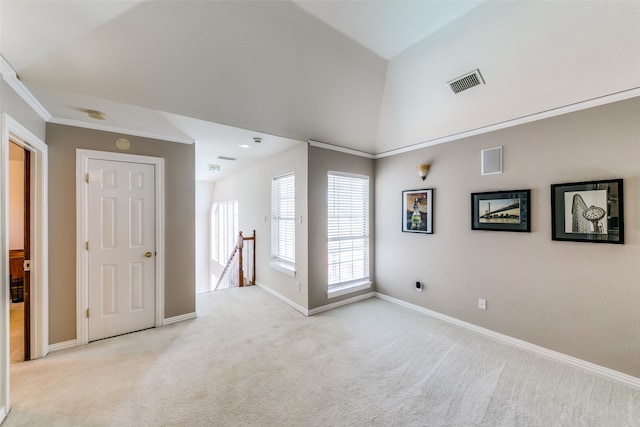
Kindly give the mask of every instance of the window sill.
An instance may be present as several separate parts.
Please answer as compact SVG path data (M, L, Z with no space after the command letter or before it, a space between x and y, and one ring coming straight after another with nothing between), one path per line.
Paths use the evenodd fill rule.
M289 276L294 277L296 276L296 273L295 266L288 265L277 261L272 261L271 260L270 265L272 269L279 271Z
M327 292L327 296L329 299L344 295L366 289L371 289L372 285L372 282L368 280L365 281L357 282L337 287Z

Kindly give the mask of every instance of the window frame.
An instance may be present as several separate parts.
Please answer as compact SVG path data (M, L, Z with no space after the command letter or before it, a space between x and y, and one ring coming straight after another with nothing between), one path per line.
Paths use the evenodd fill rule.
M271 199L271 267L281 272L294 277L296 273L295 265L296 239L296 196L295 175L294 171L272 178Z
M330 298L365 289L371 288L372 283L370 279L370 236L371 232L370 213L370 176L334 171L328 171L327 176L327 294ZM361 241L354 249L338 249L338 258L342 255L353 258L354 253L362 255L356 258L361 264L356 266L359 273L354 273L354 265L353 260L348 269L352 270L343 277L344 271L339 267L346 262L341 259L336 259L336 249L332 242L340 242L347 243ZM344 215L358 212L362 214L361 221L354 223ZM350 188L340 190L342 196L336 193L336 180L342 180L343 187L347 183ZM363 187L360 192L355 194L358 198L354 202L354 187ZM344 228L352 228L350 233L344 234ZM351 184L346 180L352 180ZM355 225L357 230L353 230ZM342 216L339 212L343 212Z

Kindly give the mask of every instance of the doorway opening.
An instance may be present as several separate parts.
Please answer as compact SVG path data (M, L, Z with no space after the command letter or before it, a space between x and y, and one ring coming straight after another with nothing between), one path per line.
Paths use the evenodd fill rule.
M30 279L29 275L30 253L30 152L10 139L9 150L9 262L10 306L10 364L30 360Z
M9 228L9 213L10 209L9 190L10 148L12 143L23 149L25 159L24 170L28 170L28 181L23 184L30 190L23 197L29 203L25 210L30 215L23 217L29 231L25 238L27 245L22 248L24 253L14 253L19 262L22 255L22 289L23 308L29 312L25 317L29 322L24 326L27 333L24 339L24 344L29 346L26 354L32 359L46 356L49 350L48 337L48 257L47 238L48 232L47 205L47 147L45 143L9 115L3 112L1 116L0 137L0 222L2 229L0 243L0 283L2 290L0 294L0 313L5 320L0 331L0 368L2 379L0 383L0 419L4 418L10 406L10 311L12 302L11 293L10 251ZM15 281L14 296L19 299L19 281ZM26 265L28 272L24 272L24 259L29 261ZM17 280L20 273L16 270L15 276Z

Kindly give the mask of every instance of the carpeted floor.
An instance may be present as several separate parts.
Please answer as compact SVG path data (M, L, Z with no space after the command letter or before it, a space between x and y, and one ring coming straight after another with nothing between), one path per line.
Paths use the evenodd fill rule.
M30 425L106 425L129 426L179 425L200 426L549 426L640 426L640 390L609 381L378 299L369 299L306 318L255 286L198 295L198 319L92 343L86 346L57 352L42 359L11 366L11 411L3 426Z

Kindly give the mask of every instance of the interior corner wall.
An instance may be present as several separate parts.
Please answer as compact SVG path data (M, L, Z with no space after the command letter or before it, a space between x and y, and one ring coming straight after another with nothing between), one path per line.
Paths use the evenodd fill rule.
M640 97L627 100L376 160L376 285L379 292L482 327L636 377L640 377L640 317L638 313L640 265L640 143ZM550 184L624 178L625 245L551 241ZM470 194L474 192L527 189L531 189L531 233L472 231ZM401 233L401 190L434 187L434 235ZM480 150L503 145L503 174L485 176L480 175ZM432 165L425 183L419 180L414 165L430 161ZM418 279L426 286L422 293L415 293L414 284ZM487 299L487 311L478 310L478 298Z
M327 295L328 283L328 248L327 244L328 210L327 202L328 172L333 171L368 176L370 180L370 224L374 224L374 181L375 164L373 159L353 155L311 146L309 150L309 229L309 309L317 308L332 303L372 291L364 290L334 298L328 299ZM371 279L375 284L374 265L374 249L375 235L372 225L370 239L370 267Z
M76 236L76 148L113 152L121 152L115 148L115 140L124 135L107 132L54 124L47 124L47 135L49 163L49 339L51 344L72 340L76 337ZM195 146L133 136L127 136L131 143L130 154L164 158L165 182L165 270L165 319L195 312L195 179L193 173L195 162Z
M196 233L195 237L196 241L196 256L195 260L196 276L196 293L206 292L212 290L211 278L209 269L210 249L210 238L211 234L210 225L210 210L215 183L206 181L196 181Z
M304 310L308 309L308 272L307 257L309 217L308 213L307 190L308 185L307 144L301 142L300 145L253 164L248 168L235 173L216 182L212 202L238 201L238 229L247 235L256 229L256 281ZM296 216L302 216L302 223L296 223L296 237L296 276L292 277L274 269L270 266L271 256L271 183L273 178L292 172L295 172L295 182ZM296 282L300 282L299 291Z

